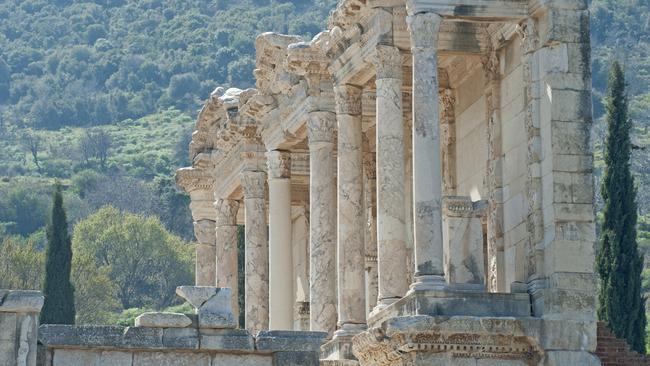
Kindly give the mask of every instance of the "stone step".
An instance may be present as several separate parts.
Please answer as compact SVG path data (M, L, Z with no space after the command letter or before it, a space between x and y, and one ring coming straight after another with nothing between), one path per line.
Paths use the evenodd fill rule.
M615 337L605 324L599 322L597 329L597 343L596 354L600 359L603 366L650 366L650 357L631 350L626 341Z

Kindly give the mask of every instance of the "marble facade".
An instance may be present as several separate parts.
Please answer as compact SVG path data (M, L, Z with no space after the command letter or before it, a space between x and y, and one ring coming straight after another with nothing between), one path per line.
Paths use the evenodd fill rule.
M596 346L593 186L593 157L590 142L591 117L588 9L586 1L530 0L341 0L329 18L328 29L307 42L297 37L264 32L256 40L255 89L216 88L200 112L190 147L192 166L177 171L177 184L189 193L197 240L197 286L231 287L237 299L236 225L245 225L245 309L232 300L233 313L244 312L246 330L254 333L267 330L327 331L328 341L322 348L323 364L402 365L560 365L598 365Z

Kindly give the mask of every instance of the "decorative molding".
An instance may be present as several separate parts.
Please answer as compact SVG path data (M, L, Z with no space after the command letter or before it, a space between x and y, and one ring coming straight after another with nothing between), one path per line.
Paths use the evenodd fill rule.
M289 179L291 175L291 153L287 151L274 150L266 153L267 161L267 171L270 179Z
M239 208L239 203L237 200L227 199L218 199L214 204L216 211L216 220L215 227L232 226L236 226L237 222L237 215Z
M439 34L439 29L442 22L442 17L435 13L428 12L407 16L407 28L410 34L411 44L412 49L430 49L437 50Z
M176 171L176 184L185 191L189 193L196 190L203 190L210 191L213 189L214 181L210 175L204 170L189 168L182 168Z

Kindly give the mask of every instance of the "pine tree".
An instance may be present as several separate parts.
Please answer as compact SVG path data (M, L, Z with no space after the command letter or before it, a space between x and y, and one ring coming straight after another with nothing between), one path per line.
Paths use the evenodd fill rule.
M608 130L605 149L605 160L606 166L601 188L601 192L604 203L603 217L597 266L601 280L598 315L600 319L606 323L617 337L626 339L631 348L641 353L645 353L645 334L646 320L644 303L645 299L641 292L641 275L643 264L643 257L639 254L636 238L637 212L635 183L630 171L630 159L631 149L630 132L632 123L628 116L627 96L625 90L625 81L623 71L618 62L614 62L610 73L607 103L607 116Z
M68 225L62 197L61 186L57 182L53 198L53 207L50 221L47 230L46 266L45 270L44 293L45 300L42 310L40 320L42 324L75 324L74 289L70 280L72 256L71 240L68 231Z

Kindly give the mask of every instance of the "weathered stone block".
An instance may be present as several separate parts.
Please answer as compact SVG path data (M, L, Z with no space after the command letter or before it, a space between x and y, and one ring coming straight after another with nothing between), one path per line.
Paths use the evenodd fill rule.
M270 355L258 355L248 354L244 355L232 354L216 354L212 359L212 366L218 366L222 365L227 366L233 365L234 366L273 366L273 357Z
M100 346L107 347L118 347L122 345L122 340L125 327L117 326L81 326L59 325L40 325L39 330L38 339L41 344L48 346L79 346L96 347Z
M580 91L573 90L547 89L547 97L552 99L551 116L551 120L562 122L579 122L588 123L592 121L592 109L591 92L582 90ZM590 125L585 128L589 129Z
M551 8L541 19L539 23L539 31L542 44L549 45L566 42L573 43L584 43L589 42L589 12L586 10L575 10L575 11L560 9L555 9Z
M177 294L185 299L194 306L197 312L199 320L199 328L214 328L219 329L224 328L229 329L238 327L232 311L231 296L231 290L227 288L222 288L203 286L181 286L176 289Z
M573 241L555 240L549 243L545 251L545 273L563 272L586 273L593 273L595 262L594 243L585 241Z
M601 364L600 360L594 355L584 351L566 352L568 351L548 351L543 364L545 366L564 366L568 365L583 366L600 366Z
M550 289L541 289L532 293L532 303L533 311L535 316L541 317L545 320L556 320L565 319L581 321L595 321L596 317L595 311L596 307L596 293L593 291L569 290L548 288Z
M54 351L52 366L100 366L101 351L84 350L74 349L58 349Z
M320 349L327 336L326 332L289 331L260 331L256 338L256 349L260 350L279 351L293 351L316 352L320 352Z
M319 366L319 352L277 352L273 354L273 366Z
M192 349L197 349L199 346L199 339L198 330L194 328L169 328L163 330L163 346L169 348Z
M254 340L251 334L247 330L229 329L200 329L199 333L200 341L200 348L208 350L235 350L248 351L254 349Z
M163 334L163 329L159 328L129 327L124 330L122 342L122 347L129 348L162 348L163 346L162 340Z
M101 353L100 366L132 366L133 356L132 352L112 351L104 351Z
M44 298L39 291L9 290L3 290L4 292L0 294L0 312L15 312L17 313L40 312L43 305Z
M138 352L134 354L133 365L136 366L211 366L211 356L208 354L190 353L170 352Z
M181 328L186 327L192 324L191 319L184 314L178 313L152 312L148 312L142 314L135 319L135 327L149 327L172 328Z

